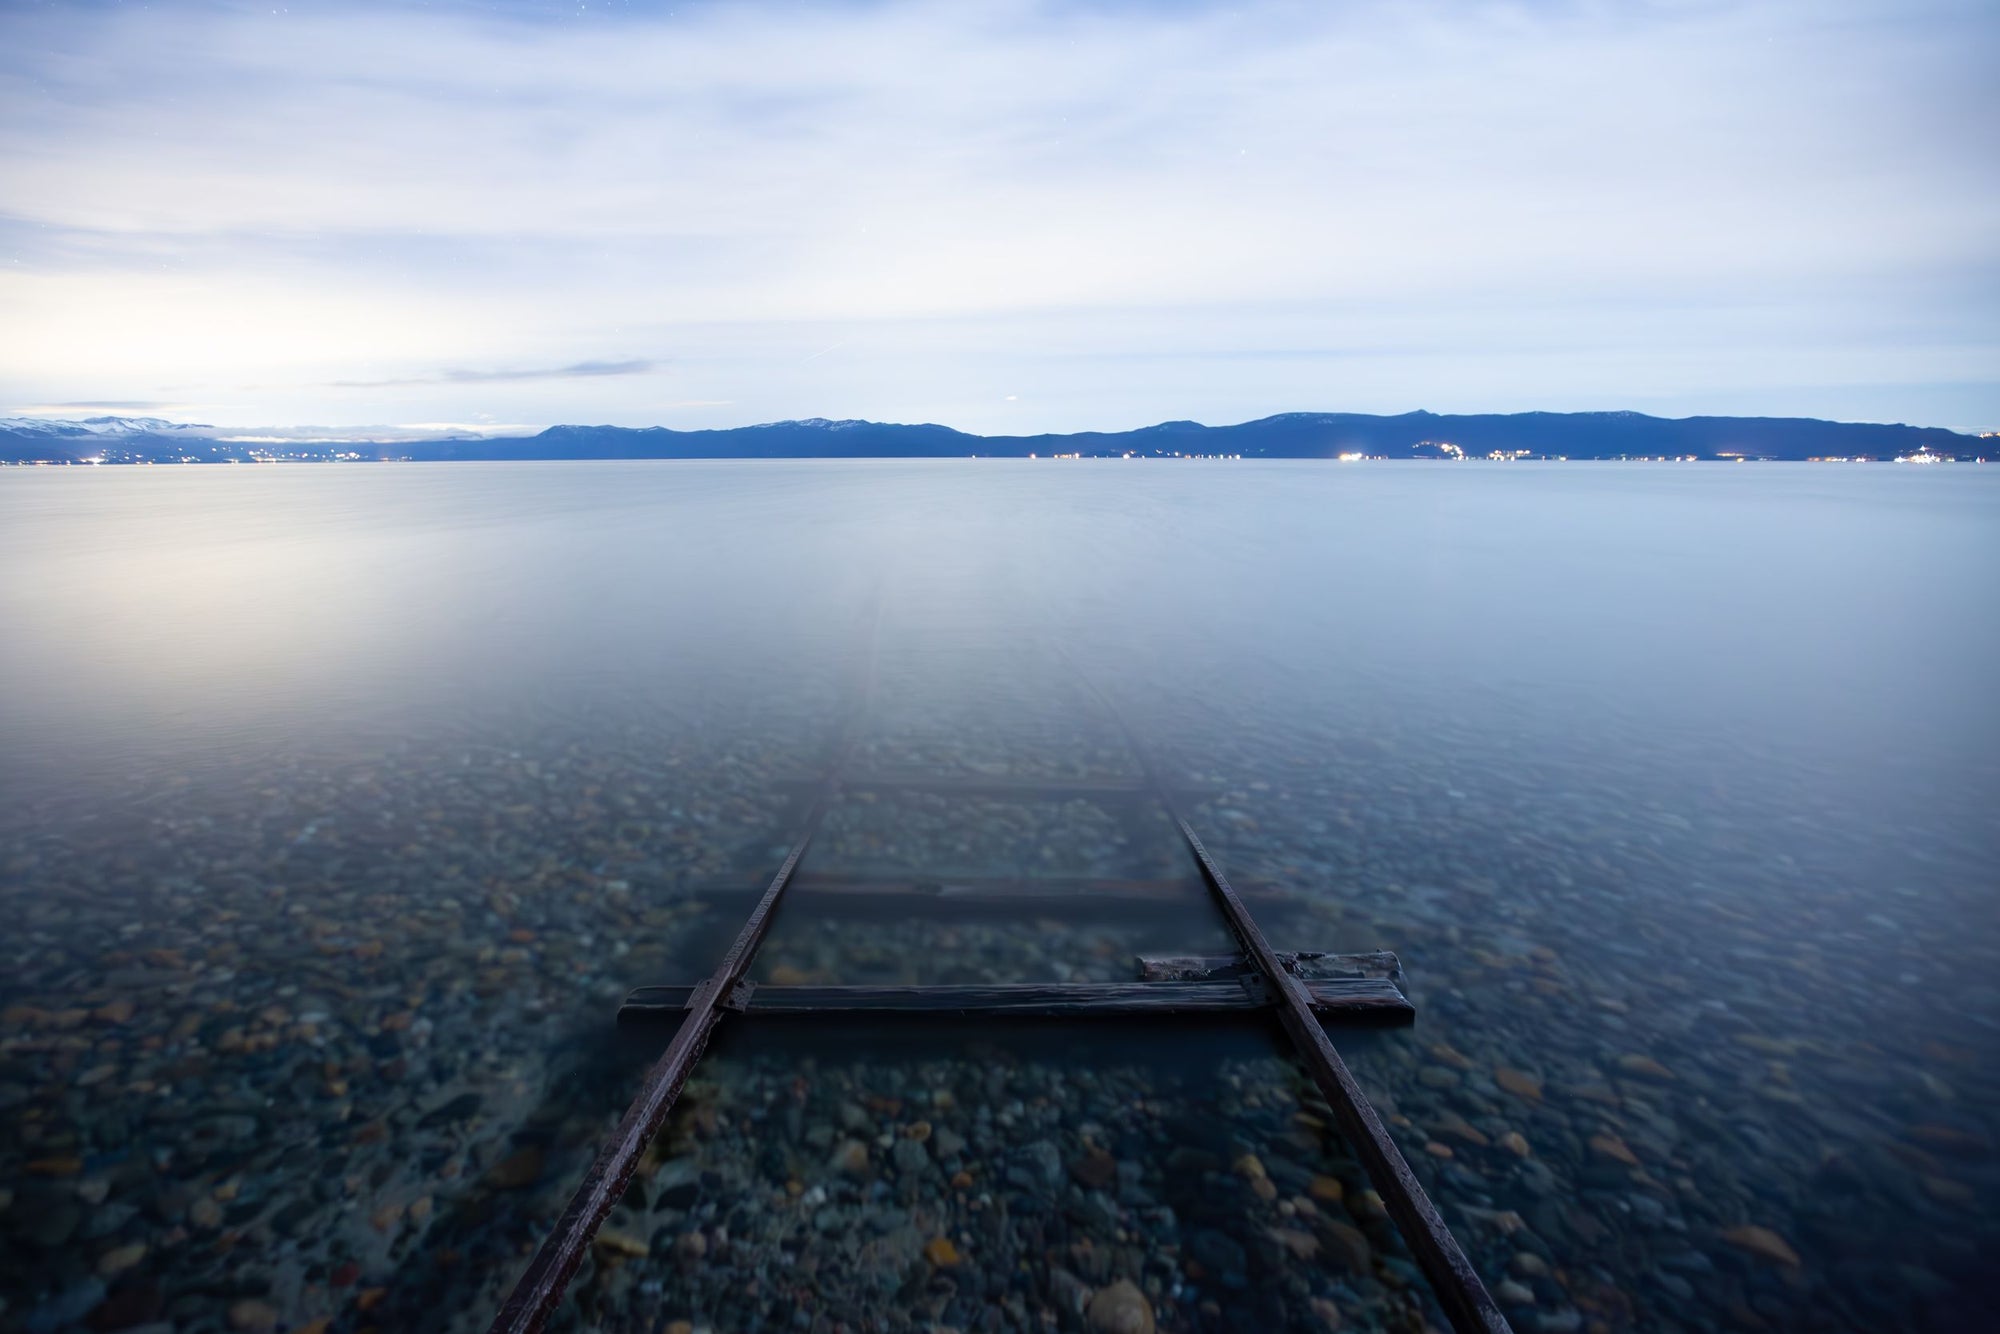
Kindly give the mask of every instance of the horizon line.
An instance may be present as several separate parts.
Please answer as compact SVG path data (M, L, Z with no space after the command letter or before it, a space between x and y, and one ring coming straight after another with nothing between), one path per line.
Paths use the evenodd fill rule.
M2000 436L2000 429L1967 429L1900 422L1860 421L1799 415L1699 413L1676 417L1629 409L1560 410L1530 409L1507 412L1438 412L1424 407L1391 413L1336 410L1290 410L1216 424L1187 418L1161 419L1130 427L1011 433L984 433L930 421L897 421L872 418L814 416L770 419L723 426L676 427L657 422L633 426L605 422L559 421L541 425L511 422L491 433L469 423L405 423L341 426L308 424L227 426L157 417L147 413L44 416L31 408L0 418L0 422L32 422L59 426L146 419L165 422L177 431L223 442L311 444L426 444L531 439L557 429L657 431L680 435L712 434L786 426L863 426L947 431L976 440L1023 440L1126 435L1174 426L1215 432L1289 418L1342 417L1390 421L1406 418L1626 417L1680 423L1699 421L1785 422L1940 431L1974 440Z

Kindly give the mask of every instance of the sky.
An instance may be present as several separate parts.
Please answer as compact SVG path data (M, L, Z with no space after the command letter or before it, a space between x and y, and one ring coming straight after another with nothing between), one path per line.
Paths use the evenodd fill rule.
M982 433L1128 428L1164 420L1240 421L1284 411L1633 411L1810 416L2000 429L2000 7L1987 0L1465 0L1210 4L1187 0L603 4L109 4L0 4L0 415L145 414L238 427L322 425L501 431L565 422L711 427L811 416L938 422Z

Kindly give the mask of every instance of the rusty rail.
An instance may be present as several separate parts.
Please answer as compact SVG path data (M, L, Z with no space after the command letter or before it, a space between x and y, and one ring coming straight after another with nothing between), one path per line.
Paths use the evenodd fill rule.
M659 1131L724 1011L724 1001L738 983L768 928L772 913L825 810L822 797L808 818L808 825L714 974L697 986L679 1028L659 1061L649 1071L639 1093L491 1326L491 1334L532 1334L542 1328L589 1249L596 1230L627 1189L643 1153Z
M1306 984L1286 970L1193 829L1177 813L1174 819L1239 940L1279 998L1278 1015L1387 1208L1431 1284L1434 1294L1459 1334L1507 1334L1509 1324L1418 1181L1316 1017Z
M1275 952L1218 864L1174 803L1172 792L1120 708L1071 662L1072 671L1117 724L1134 758L1179 831L1232 932L1278 1002L1278 1017L1394 1220L1457 1334L1511 1334L1511 1326L1465 1255L1316 1017L1308 985Z
M871 694L880 614L879 601L873 609L857 695L833 742L823 776L790 850L712 975L696 986L685 1007L686 1013L662 1057L649 1070L637 1096L489 1328L489 1334L539 1334L589 1250L597 1229L626 1191L643 1154L661 1128L722 1016L731 1010L731 999L769 928L774 912L823 820Z

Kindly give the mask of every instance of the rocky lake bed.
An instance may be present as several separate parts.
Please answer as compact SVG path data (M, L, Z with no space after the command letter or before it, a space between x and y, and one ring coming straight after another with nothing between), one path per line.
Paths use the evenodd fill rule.
M1397 952L1417 1019L1404 1029L1334 1029L1333 1038L1510 1322L1521 1334L1981 1332L2000 1301L2000 844L1990 703L1990 501L1861 481L1645 471L1407 474L1392 469L1039 474L910 469L456 470L243 470L167 512L147 478L31 480L5 499L0 802L0 1334L320 1334L484 1328L626 1107L665 1031L615 1020L630 989L707 977L794 840L817 780L856 722L826 818L749 974L759 985L1130 981L1139 953L1229 952L1231 941L1104 700L1113 700L1277 949ZM1443 1318L1322 1106L1266 1020L969 1023L731 1017L595 1243L554 1328L658 1334L869 1331L1443 1330ZM879 606L879 656L853 647Z
M182 1331L478 1327L551 1222L655 1047L609 1022L626 987L699 977L735 928L736 901L707 892L769 871L796 814L775 783L815 758L768 745L704 746L661 744L401 753L346 772L269 774L255 791L170 793L125 823L87 818L10 838L6 872L15 931L0 1057L6 1329ZM1579 836L1574 812L1501 812L1422 790L1436 775L1378 745L1327 764L1341 750L1238 730L1187 772L1211 791L1192 815L1231 872L1258 886L1264 926L1282 947L1398 949L1421 1017L1413 1029L1335 1035L1518 1329L1951 1329L1993 1249L1994 1091L1975 1015L1952 1016L1968 950L1819 882L1785 933L1702 893L1641 900L1634 890L1726 845L1645 808ZM742 1028L709 1059L574 1289L562 1327L615 1329L1438 1328L1441 1320L1337 1135L1265 1027L1227 1024L1186 1051L1148 1025L1067 1038L1033 1024L945 1040L921 1023L902 1053L893 1023L823 1041L792 1020ZM853 920L801 889L758 961L765 981L1130 979L1139 948L1217 948L1216 923L1185 903L1165 920L955 917ZM1075 800L1028 804L854 792L836 804L807 870L894 878L927 867L1006 878L1171 875L1164 827ZM1357 836L1436 796L1446 804L1407 845ZM1037 761L1013 776L1080 777Z

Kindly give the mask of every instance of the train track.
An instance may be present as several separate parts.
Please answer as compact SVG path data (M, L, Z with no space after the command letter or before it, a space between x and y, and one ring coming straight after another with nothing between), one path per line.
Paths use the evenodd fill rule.
M620 1025L672 1027L672 1036L624 1116L491 1325L489 1334L537 1334L549 1319L607 1215L624 1194L717 1026L727 1018L931 1015L1038 1019L1117 1017L1164 1022L1190 1015L1221 1012L1274 1014L1322 1094L1457 1334L1509 1334L1509 1326L1327 1035L1325 1025L1398 1024L1414 1019L1396 956L1387 952L1353 955L1277 952L1184 814L1179 801L1196 790L1167 781L1117 705L1073 665L1070 669L1120 730L1143 778L1050 782L999 778L922 780L917 774L857 775L844 772L872 698L880 608L873 613L852 702L817 778L796 784L806 794L793 843L711 976L693 985L641 987L630 994L619 1012ZM1048 885L1029 882L895 880L803 876L798 869L834 800L843 792L893 789L1011 799L1081 799L1107 803L1155 802L1165 810L1241 952L1222 956L1141 956L1133 982L922 986L780 986L752 983L746 976L785 892L803 882L893 911L932 905L956 910L1025 911L1058 901ZM1068 901L1112 905L1155 900L1168 882L1096 880L1068 886Z

